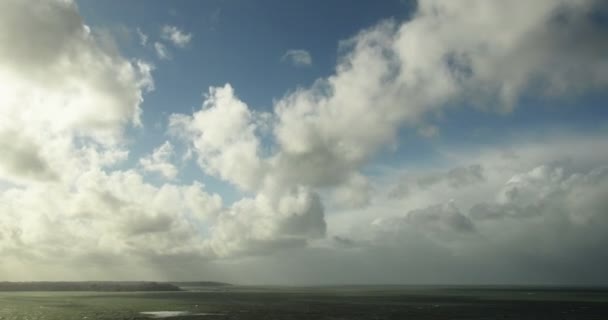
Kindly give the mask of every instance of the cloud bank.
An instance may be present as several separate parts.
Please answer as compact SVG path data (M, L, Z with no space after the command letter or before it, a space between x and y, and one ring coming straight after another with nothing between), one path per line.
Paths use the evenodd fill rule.
M608 30L593 14L607 7L599 1L421 1L410 21L384 21L340 43L341 55L334 74L276 100L272 112L253 111L230 84L209 88L199 109L190 114L173 114L168 118L170 139L139 159L135 168L120 167L129 156L126 130L141 125L142 102L147 91L153 90L152 64L126 58L100 40L82 20L74 3L60 0L29 6L13 0L0 3L0 83L0 146L4 153L0 160L0 248L2 273L19 280L38 265L57 265L37 276L128 278L134 275L156 278L205 277L244 282L386 282L607 282L602 272L608 264L600 244L606 241L607 216L606 142L597 136L574 135L477 151L445 150L450 165L413 173L396 169L380 177L365 174L365 167L378 155L399 147L399 131L409 127L429 136L440 134L429 116L458 105L484 109L499 116L519 107L521 98L563 99L605 89L608 84ZM199 182L179 184L174 145L191 150L197 165L205 174L234 185L244 196L230 205ZM187 46L192 36L172 26L162 27L161 37L179 47ZM154 184L147 179L150 172L171 180ZM309 265L320 266L312 273L304 269Z

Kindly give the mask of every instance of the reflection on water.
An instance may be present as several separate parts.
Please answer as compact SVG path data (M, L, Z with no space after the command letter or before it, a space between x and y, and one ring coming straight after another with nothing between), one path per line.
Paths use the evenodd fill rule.
M169 318L173 317L194 316L220 316L224 314L218 313L193 313L186 311L148 311L146 312L140 312L140 314L147 316L151 318Z

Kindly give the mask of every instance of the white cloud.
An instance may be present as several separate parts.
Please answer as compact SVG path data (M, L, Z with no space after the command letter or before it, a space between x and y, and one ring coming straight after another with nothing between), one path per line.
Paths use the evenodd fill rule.
M490 217L493 206L504 203L506 208L512 205L505 202L509 194L514 195L518 193L520 201L527 201L524 207L533 202L525 199L524 194L539 196L551 192L543 187L531 185L526 192L512 191L507 192L510 180L515 181L522 175L528 176L535 168L562 168L562 179L574 173L586 173L605 166L608 155L608 145L602 138L603 132L591 136L571 134L540 138L525 136L511 142L484 148L452 150L442 149L436 150L444 159L435 159L434 163L444 163L427 168L413 168L404 163L402 170L388 169L377 172L372 182L376 189L374 195L375 200L369 207L336 213L328 217L329 234L348 235L356 234L363 235L365 227L375 220L403 216L409 211L422 209L454 200L454 203L464 214L485 208ZM558 172L552 169L542 175L559 177ZM521 215L521 210L513 207L515 215ZM488 204L475 209L471 209L481 204ZM523 190L521 185L515 190ZM564 182L555 183L560 186ZM545 172L540 169L536 172Z
M190 42L192 38L192 33L186 33L175 26L164 25L161 30L161 38L165 40L169 41L178 47L182 48L186 46Z
M414 18L400 25L390 21L362 32L354 38L343 43L343 49L346 53L341 59L335 75L319 80L312 88L298 90L277 102L275 109L277 120L275 135L283 153L296 158L292 161L299 164L311 158L318 159L315 171L325 168L338 168L323 176L333 176L341 182L354 170L380 150L394 144L398 130L402 126L418 125L423 115L443 107L448 101L463 100L476 104L496 105L499 111L511 108L520 95L538 92L551 96L576 94L585 90L593 90L608 85L607 63L603 56L608 50L602 38L602 28L593 28L592 22L584 17L594 5L590 2L580 2L569 4L557 1L536 1L532 7L524 6L519 2L469 1L467 6L431 1L422 1ZM588 50L574 49L582 38ZM557 12L567 18L567 24L554 16ZM570 33L561 32L566 27Z
M514 106L518 98L533 91L550 96L569 95L608 86L608 75L603 54L607 49L593 39L599 39L601 30L597 31L584 16L594 4L581 2L573 6L554 1L537 1L531 8L512 2L471 1L467 7L423 0L413 19L400 25L390 21L363 31L352 39L342 43L342 53L335 75L319 80L309 89L299 89L276 102L270 124L270 136L262 136L260 120L246 104L238 99L230 85L210 89L202 108L191 115L171 115L171 130L184 139L197 155L199 164L204 171L246 190L278 201L286 190L297 188L332 190L333 204L342 208L346 201L359 210L370 202L369 187L359 171L376 154L396 144L396 134L402 126L420 127L429 111L439 111L448 102L458 100L478 104L489 101L499 101L495 110L502 112ZM411 210L419 209L422 203L437 196L433 193L452 189L475 194L486 182L485 164L467 164L460 168L454 168L407 192L427 189L424 200L418 199L411 204ZM584 28L587 50L584 57L571 44L579 40ZM562 21L554 16L557 12L567 18L569 34L561 33ZM261 137L275 145L261 152ZM471 16L471 10L485 13ZM560 64L549 63L559 58Z
M138 27L137 29L136 27L136 32L138 36L140 44L145 47L147 45L149 36L147 35Z
M158 255L171 255L185 252L201 257L203 240L198 220L212 218L221 208L221 200L218 196L205 193L200 184L185 186L165 185L158 187L145 183L140 175L133 171L116 171L110 174L99 171L89 171L81 174L72 185L48 184L33 186L24 189L13 188L6 191L1 195L2 224L14 231L13 242L7 246L32 255L41 261L53 260L57 252L66 262L75 259L85 259L92 250L97 254L112 256L122 259L130 255L135 259Z
M605 197L608 193L608 167L600 166L587 171L579 172L567 167L545 164L534 168L530 171L519 173L511 177L499 191L494 202L476 204L471 210L472 215L481 220L509 218L513 219L563 214L574 224L587 224L597 222L603 223L605 206L607 205Z
M214 227L209 244L210 248L214 254L220 257L267 253L284 249L305 246L308 239L316 239L325 235L326 226L324 218L324 210L318 195L304 188L297 188L283 192L280 196L261 193L252 199L243 199L234 204L230 209L219 216L217 223Z
M341 185L376 153L396 143L396 134L402 126L418 126L423 115L443 107L446 102L465 99L475 104L499 99L499 111L510 108L520 95L535 91L553 96L575 94L583 90L591 90L608 85L608 71L605 60L600 52L607 52L604 42L592 40L601 37L602 28L593 28L584 16L593 7L592 3L563 4L555 1L537 1L532 9L514 2L471 1L468 6L450 5L441 2L423 1L413 19L400 25L387 22L365 31L342 44L345 54L341 59L335 75L319 80L311 89L300 89L277 102L275 106L276 122L274 133L281 151L277 157L282 178L313 186ZM585 46L596 47L583 57L571 44L580 40L584 29ZM571 18L566 26L562 26L553 15L557 12ZM561 28L572 30L572 34L561 33ZM556 64L548 63L554 59L562 61ZM482 32L473 31L484 25ZM481 12L472 15L471 10ZM561 48L556 55L555 47Z
M273 113L256 113L238 98L230 84L210 89L199 111L170 115L170 132L183 140L204 172L235 185L246 195L227 207L220 197L196 182L187 185L147 183L138 171L113 167L129 157L124 130L140 124L143 94L154 87L151 64L125 59L84 25L75 5L68 1L50 1L32 6L13 0L0 2L0 146L4 153L0 160L0 255L4 258L0 273L12 276L24 271L17 266L64 266L78 264L95 276L103 272L94 261L110 262L154 275L173 276L188 270L194 275L213 260L271 253L291 257L278 264L270 258L256 270L272 273L273 269L295 274L311 262L330 271L334 260L333 276L360 280L361 273L342 269L345 261L379 268L369 279L402 279L404 269L410 277L467 275L477 278L481 259L496 269L508 264L522 274L539 277L535 260L546 265L580 267L572 256L588 259L596 257L606 239L606 139L577 136L479 151L441 150L449 166L414 172L389 172L380 177L366 177L362 172L377 153L398 145L397 134L402 127L423 128L430 113L440 112L447 102L459 101L478 105L498 101L484 108L504 111L516 106L519 97L538 94L551 98L604 89L608 83L605 34L586 17L596 2L537 1L533 2L471 1L466 5L422 0L412 20L402 23L384 22L342 43L342 53L335 73L307 88L300 88L275 102ZM178 174L172 160L172 145L169 141L139 160L140 167L172 179ZM166 25L161 36L179 47L187 46L193 36ZM319 194L327 192L332 214L327 215ZM343 243L338 249L322 239L327 235ZM281 269L291 261L302 263L292 270ZM232 274L243 274L248 265L240 264ZM421 133L434 136L435 129L421 129ZM598 259L597 265L608 266L608 260ZM316 273L317 277L329 277L332 273ZM184 270L175 270L178 261Z
M156 172L160 174L164 177L168 179L175 179L178 173L178 169L170 162L174 154L174 149L172 144L168 141L167 141L154 150L152 154L145 156L139 160L140 165L142 166L145 171Z
M257 126L254 115L244 103L235 96L233 88L228 84L223 87L211 88L208 93L201 109L191 116L180 114L171 114L169 127L173 134L180 136L190 141L197 152L199 165L206 171L236 185L245 190L254 190L259 187L265 168L258 155L260 142L256 134Z
M171 56L168 50L165 45L159 42L155 42L154 44L154 48L159 59L164 60L170 60L171 58Z
M261 142L256 134L263 130L268 120L265 115L252 112L234 93L233 88L228 84L223 87L211 88L205 98L202 108L191 116L176 113L170 117L170 130L172 134L186 140L197 155L197 162L206 173L216 176L237 186L243 190L257 193L255 197L242 199L220 215L212 230L209 245L210 254L221 257L265 253L283 248L306 245L307 240L322 237L325 233L324 210L318 195L309 189L298 184L278 184L279 179L275 178L274 160L270 158L263 158L260 151Z
M74 4L68 1L52 1L33 6L25 5L18 1L6 1L1 4L0 39L5 42L0 48L0 81L4 84L0 90L0 139L6 153L0 160L0 178L16 181L58 178L74 173L77 167L93 160L87 150L94 150L97 155L113 153L122 142L124 128L128 125L140 126L141 104L144 92L153 89L152 66L142 61L130 61L121 57L110 47L105 47L88 28L84 26ZM29 30L27 38L20 34Z
M128 126L140 126L141 105L145 91L153 89L152 66L142 61L126 59L97 39L94 32L83 25L75 4L68 1L50 1L33 5L15 1L3 1L0 5L0 39L7 42L0 44L0 81L4 84L0 89L0 146L4 154L0 159L0 179L3 184L0 194L1 255L8 265L23 263L32 275L40 265L56 265L70 271L62 273L67 277L74 273L74 265L95 269L96 262L145 265L145 259L189 254L199 257L203 256L205 221L212 221L223 207L219 196L205 192L201 184L152 186L133 170L118 170L113 166L129 157L124 132ZM166 149L161 148L150 158L163 160ZM9 276L19 271L2 269L2 273ZM105 271L97 269L92 275ZM21 33L29 30L26 37Z
M306 66L310 66L312 63L312 56L308 51L300 49L291 49L286 51L286 53L282 56L281 61L288 61L294 65L299 67Z
M275 109L277 120L274 133L283 153L281 159L291 158L299 164L313 158L322 163L317 170L338 167L331 176L342 176L338 180L346 180L353 168L357 168L378 150L393 142L398 128L416 121L422 113L441 107L448 100L466 98L476 103L491 96L499 99L506 105L510 105L518 95L540 83L544 86L543 93L573 94L583 87L591 89L608 84L602 50L589 50L590 57L580 57L580 50L569 50L568 43L579 40L575 33L591 24L581 16L590 9L590 4L567 5L554 1L537 1L531 9L516 2L505 4L498 2L472 1L469 6L448 5L441 2L422 1L418 13L412 20L399 25L389 22L364 31L343 45L345 53L334 76L319 80L312 88L299 90L277 102ZM559 31L563 26L552 17L556 10L573 19L567 27L573 29L573 34L564 35ZM557 79L570 79L570 65L577 65L576 69L589 71L574 74L582 78L551 88ZM598 32L586 32L586 38L600 37ZM584 45L602 47L601 42L589 41ZM559 58L558 68L546 61ZM479 25L484 25L482 32L471 32ZM470 10L484 12L484 14L471 15ZM565 48L556 55L555 46ZM547 41L536 41L537 35L542 36ZM517 28L508 27L517 23Z

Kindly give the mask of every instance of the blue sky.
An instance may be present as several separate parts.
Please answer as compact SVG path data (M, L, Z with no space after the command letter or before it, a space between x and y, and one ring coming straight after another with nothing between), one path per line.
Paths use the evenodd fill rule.
M155 62L155 76L156 90L147 95L143 105L143 121L146 128L134 130L133 161L137 161L138 153L149 152L166 138L167 116L172 113L188 113L200 108L202 97L209 87L229 83L235 88L240 99L256 110L271 111L273 102L299 87L309 87L316 79L333 75L339 54L340 42L349 39L362 30L387 19L406 21L416 10L416 1L337 1L308 2L276 1L247 2L241 1L176 1L151 4L147 1L79 1L79 7L85 21L92 26L113 32L120 48L127 56L144 57L152 62L158 59L151 45L142 47L134 30L138 28L149 37L149 43L159 40L161 25L173 25L195 35L185 49L171 49L172 60ZM540 134L558 128L577 130L594 130L606 127L606 109L603 105L606 95L599 91L563 101L536 97L522 97L520 104L527 105L501 117L492 107L484 109L472 107L466 102L458 102L440 114L430 115L429 121L441 128L442 133L431 139L418 135L411 129L401 130L399 148L387 150L378 156L378 162L396 166L423 163L433 160L435 145L492 144L521 132ZM211 176L204 175L194 166L186 164L187 173L180 177L187 181L191 178L204 179L233 199L237 200L236 190ZM309 52L314 62L309 66L297 67L281 58L289 49L301 49Z
M114 34L120 48L126 55L156 61L154 75L156 90L148 94L143 104L143 129L134 129L131 162L135 164L141 154L149 152L167 137L167 116L173 113L189 113L200 108L203 95L209 87L230 83L236 90L238 97L255 110L272 111L273 102L300 87L309 87L316 79L329 76L334 73L340 53L340 43L384 20L407 21L416 10L416 1L337 1L304 2L278 1L245 2L241 1L179 1L152 3L145 1L79 1L80 11L87 24ZM605 128L607 112L603 105L607 94L600 92L590 92L566 100L529 96L520 97L519 107L504 115L490 106L473 106L465 101L456 102L439 113L428 115L429 123L436 126L442 133L429 139L407 128L400 131L398 148L390 148L378 154L368 171L373 172L374 164L394 166L415 166L443 161L435 150L439 146L486 145L505 141L522 132L541 135L557 130L593 131ZM173 25L193 35L192 41L184 49L170 48L172 59L159 62L151 43L160 40L160 30L162 25ZM239 191L221 180L205 174L192 163L185 163L179 178L186 182L200 178L230 201L239 200ZM281 58L290 49L306 50L312 57L312 64L302 67L295 66ZM134 30L138 29L149 37L148 47L142 47Z
M608 260L596 244L606 242L608 183L608 89L608 6L600 1L526 0L315 1L194 1L104 1L54 0L29 6L18 0L0 2L0 102L0 256L0 273L14 279L110 279L211 279L242 283L305 284L320 283L459 283L463 278L472 283L608 283L605 273L584 271L591 265L608 267ZM547 275L545 265L562 266ZM301 267L312 264L320 266L313 272ZM57 266L42 270L32 266Z
M285 1L264 1L257 3L242 1L182 1L162 2L151 4L147 1L78 1L80 11L87 24L113 33L120 48L127 56L143 57L151 61L158 59L152 46L142 47L134 30L138 28L149 37L149 43L159 40L161 25L175 25L187 32L194 32L194 37L184 50L172 50L172 60L155 62L155 76L156 90L147 95L143 105L143 117L144 129L135 129L131 162L136 163L140 154L149 152L166 138L167 116L172 113L189 113L200 108L203 95L209 87L230 83L236 88L238 96L252 108L258 110L272 110L273 101L302 86L310 86L317 78L329 76L334 72L339 54L339 43L355 35L361 30L385 19L403 20L412 14L416 2L399 0L379 3L336 1L297 2ZM193 179L204 179L205 183L222 192L227 199L238 200L238 191L220 180L204 174L195 165L185 164L185 173L179 177L187 182ZM310 66L297 67L281 58L289 49L303 49L311 54L313 62Z
M218 86L230 81L238 91L240 97L254 108L271 108L273 99L280 98L288 91L300 86L308 86L318 77L330 75L334 70L338 53L338 43L353 36L362 29L373 25L384 18L404 19L411 11L411 3L400 1L386 1L379 4L368 2L323 1L307 2L263 1L259 3L240 1L180 1L157 3L153 5L146 1L131 1L127 3L119 1L81 1L79 5L84 18L91 25L111 29L128 28L132 30L138 27L154 41L160 32L160 27L166 24L175 25L188 32L196 32L186 51L174 52L175 59L158 67L156 80L160 89L149 100L157 99L170 106L161 110L186 111L200 104L200 93L210 86ZM313 55L314 62L309 68L294 69L290 64L281 63L281 58L288 49L305 49ZM154 60L154 52L140 47L135 38L120 43L122 51L135 56L143 55ZM156 114L156 101L147 101L150 105L150 116ZM181 105L175 105L175 100L182 101Z

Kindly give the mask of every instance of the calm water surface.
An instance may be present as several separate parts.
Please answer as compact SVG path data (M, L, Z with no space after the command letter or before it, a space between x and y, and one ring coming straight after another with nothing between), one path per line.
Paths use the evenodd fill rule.
M269 287L190 288L182 292L97 293L87 292L40 292L0 293L0 320L27 319L31 320L44 319L185 319L307 319L421 319L518 319L608 319L608 289L591 288L455 287L315 287L303 288Z

